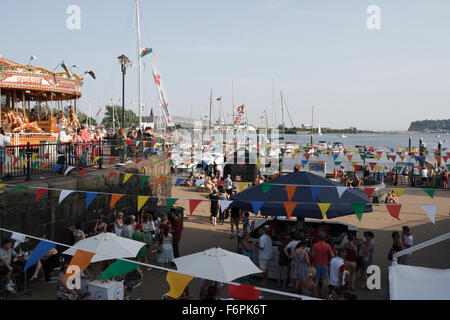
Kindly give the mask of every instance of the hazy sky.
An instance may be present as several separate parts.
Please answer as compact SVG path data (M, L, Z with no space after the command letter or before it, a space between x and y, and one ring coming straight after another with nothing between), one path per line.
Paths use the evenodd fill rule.
M311 105L315 107L315 123L325 127L343 128L352 126L372 130L406 130L412 120L450 118L450 2L446 0L421 1L409 0L228 0L171 0L159 1L141 0L144 19L142 46L153 46L172 114L199 117L205 114L209 101L210 90L214 89L214 98L222 96L226 114L231 114L232 79L236 87L236 104L246 104L250 122L259 124L264 108L272 109L272 78L275 82L277 119L281 122L280 90L284 91L287 105L296 126L311 123ZM31 55L37 56L36 65L52 69L64 59L68 65L78 64L84 72L90 68L96 72L97 80L86 78L80 103L81 111L88 112L91 101L94 116L102 104L121 97L121 75L117 57L123 53L137 61L135 5L133 0L107 1L67 0L3 0L0 24L0 52L6 58L25 64ZM154 54L143 58L146 65L143 79L145 114L158 105L151 69ZM127 106L137 110L137 68L132 68L127 75ZM69 30L65 24L69 16L66 12L68 5L78 5L81 10L81 30ZM369 15L366 11L370 4L381 8L381 30L368 30L366 23ZM286 114L285 122L290 123Z

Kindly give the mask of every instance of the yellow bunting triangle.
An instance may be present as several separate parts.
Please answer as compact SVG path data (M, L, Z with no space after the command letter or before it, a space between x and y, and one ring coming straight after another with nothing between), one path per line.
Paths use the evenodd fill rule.
M156 164L159 160L157 159L153 159L152 162L152 164Z
M137 211L139 212L140 210L150 197L151 196L138 196L138 206Z
M326 213L331 205L330 203L317 203L317 204L319 207L321 211L323 219L324 218L325 218Z
M247 182L239 182L239 191L242 192L247 186Z
M376 154L375 156L374 154L374 157L375 159L380 160L381 159L381 155Z
M0 189L1 189L7 186L6 184L0 184Z
M382 166L375 166L375 168L379 173L382 169Z
M124 185L133 174L129 173L127 173L127 175L126 173L123 181L123 183Z
M257 164L258 168L261 168L262 164L259 163Z
M188 284L191 282L194 277L192 276L182 274L170 271L167 273L166 280L170 287L170 289L166 296L176 299L178 299L183 293Z
M402 196L402 195L405 191L405 189L394 189L394 192L398 198L399 197Z
M296 155L294 152L291 156L292 160L293 159L297 156Z
M40 154L37 153L33 153L32 156L32 161L36 160L34 159Z
M95 163L102 157L98 156L96 157L95 157L93 162Z
M25 166L28 161L29 160L25 159L22 164L21 167L21 169Z

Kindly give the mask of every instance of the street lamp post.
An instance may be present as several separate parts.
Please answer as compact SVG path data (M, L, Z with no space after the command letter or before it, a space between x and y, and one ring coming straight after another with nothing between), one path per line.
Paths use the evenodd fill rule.
M118 57L119 64L121 65L121 69L123 77L122 89L122 119L123 129L125 129L125 81L126 69L130 67L131 64L129 58L124 55L120 55L122 56Z

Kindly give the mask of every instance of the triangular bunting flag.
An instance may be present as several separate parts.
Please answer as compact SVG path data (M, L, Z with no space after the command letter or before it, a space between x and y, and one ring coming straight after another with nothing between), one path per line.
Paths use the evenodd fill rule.
M32 169L36 169L39 164L38 160L37 162L36 160L32 165L31 169L32 167Z
M40 259L47 255L47 254L50 250L56 246L56 244L55 243L51 243L47 241L41 241L36 245L38 246L34 247L31 254L27 260L24 269L24 271L26 271L32 266L37 263Z
M113 158L112 156L109 160L108 165L111 165L115 160L114 156Z
M54 174L55 173L60 170L63 166L61 165L56 165L53 170Z
M351 205L353 210L358 218L360 222L362 218L362 216L365 210L366 204L362 203L358 204L359 203L354 204L356 203L352 204Z
M28 162L28 159L26 159L22 162L21 166L21 170Z
M266 193L270 191L273 186L272 184L264 183L262 185L262 189L263 193Z
M140 210L144 205L150 197L151 196L138 196L138 206L137 211L139 212Z
M78 249L75 253L70 262L69 267L73 265L78 266L79 272L83 271L84 270L89 266L90 262L95 254L96 253L80 250ZM62 283L66 283L70 276L74 275L75 273L75 272L71 274L66 273L62 279Z
M111 210L115 207L116 203L125 195L121 194L114 194L112 195L111 196L111 202L110 204Z
M106 179L108 179L116 175L118 173L116 172L110 172L110 173L107 177Z
M322 214L322 218L325 218L326 214L326 213L331 205L330 203L320 203L316 204L318 205L320 209Z
M14 193L15 193L22 190L26 190L30 188L22 186L21 186L17 187L11 192Z
M66 170L64 174L65 176L71 171L76 168L73 166L69 166Z
M341 186L337 186L339 187L336 187L337 193L338 191L339 198L341 198L343 193L349 188L347 187Z
M86 196L86 209L88 209L88 208L92 202L98 194L99 193L89 192L88 192Z
M293 185L288 185L284 188L286 188L287 195L288 197L288 199L289 203L291 201L294 194L296 190L297 186Z
M238 187L239 185L239 192L242 192L248 185L248 183L246 182L239 182Z
M264 202L262 201L253 201L251 202L252 206L253 212L257 217L259 211L264 204Z
M436 190L434 189L426 189L424 190L431 198L435 198L434 197Z
M166 177L161 177L157 180L156 184L156 188L163 182L168 178Z
M60 205L62 201L69 195L75 191L71 190L62 190L59 197L59 203Z
M364 188L364 190L366 194L370 201L372 195L375 190L375 188L366 188L368 187Z
M258 300L261 293L261 291L260 290L256 290L254 286L252 286L244 284L240 284L239 286L230 284L228 286L228 294L230 298L233 298L237 300Z
M152 162L152 164L156 164L159 160L157 159L153 159Z
M177 299L182 295L185 290L187 286L192 280L195 277L191 276L182 274L170 271L167 273L166 280L170 287L170 289L166 296L173 298L173 299Z
M150 177L151 176L144 175L143 177L142 175L141 182L140 186L141 186L142 188L145 183Z
M6 184L0 184L0 189L1 189L7 186Z
M377 163L371 162L370 161L369 165L372 170L374 170L375 167Z
M126 173L124 177L123 184L124 184L134 175L130 173Z
M191 199L189 201L189 206L190 214L192 215L194 211L197 207L203 200Z
M351 162L352 160L352 155L347 155L348 160Z
M387 204L386 206L391 216L400 221L399 216L402 205L398 204Z
M44 189L39 189L35 197L35 202L38 202L39 198L46 192L50 190L48 189L42 188Z
M80 176L80 178L84 176L88 171L88 169L84 168L80 171L79 178Z
M175 183L175 187L179 186L182 182L186 180L187 179L182 178L178 178Z
M48 167L49 165L50 167L50 163L45 163L39 168L37 169L42 170Z
M96 156L94 159L93 163L95 163L100 159L102 158L100 156Z
M397 197L401 197L402 195L405 191L405 189L394 189L394 193L395 193Z
M288 218L290 219L294 210L298 203L296 202L284 202L283 204L285 208Z
M435 223L435 217L436 213L437 205L421 205L422 210L425 212L432 222L434 225Z
M118 260L112 264L103 272L98 280L102 281L105 280L110 279L114 277L119 277L123 275L133 271L139 267L139 264L127 261L119 260Z
M167 198L166 200L166 204L168 212L170 212L171 209L173 205L178 199L179 198Z
M233 201L229 200L220 200L220 205L222 214L229 206L230 206Z
M311 188L311 192L313 201L316 201L317 196L320 190L320 186L312 186Z
M144 160L142 159L136 159L136 164L138 164Z

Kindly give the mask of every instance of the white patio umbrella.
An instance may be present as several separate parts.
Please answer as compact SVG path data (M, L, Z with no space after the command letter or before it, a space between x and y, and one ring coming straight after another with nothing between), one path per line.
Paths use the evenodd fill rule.
M200 278L222 282L230 282L234 280L248 275L262 272L248 257L243 255L234 253L220 248L213 248L208 250L182 257L174 259L174 262L177 266L177 270L182 273Z
M73 256L78 249L96 253L90 262L95 262L118 258L128 258L135 257L139 251L145 244L145 243L126 238L120 237L113 233L104 233L87 238L76 243L76 244L62 253Z

